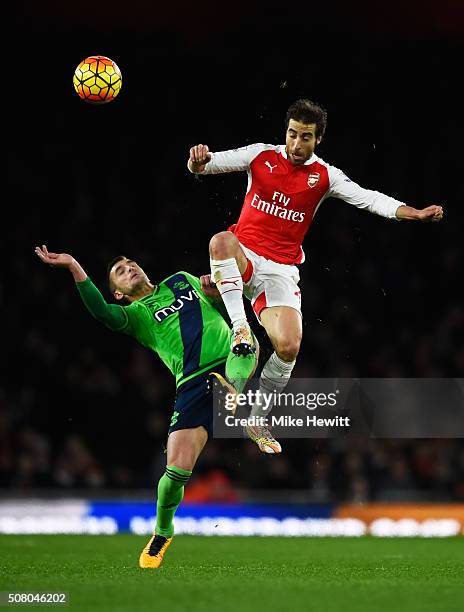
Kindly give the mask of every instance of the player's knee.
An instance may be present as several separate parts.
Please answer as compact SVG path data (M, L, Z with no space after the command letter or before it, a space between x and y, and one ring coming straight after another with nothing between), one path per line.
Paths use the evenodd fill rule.
M235 257L239 244L237 239L233 233L228 231L224 231L216 234L211 239L209 247L211 256L214 259L224 259L232 257Z
M295 360L298 354L300 348L301 340L297 338L293 339L288 339L286 338L277 343L277 346L275 347L278 357L284 361L290 362Z
M169 457L168 464L169 466L173 466L180 469L185 470L192 472L194 468L195 464L195 460L192 456L183 454L184 453L180 453Z

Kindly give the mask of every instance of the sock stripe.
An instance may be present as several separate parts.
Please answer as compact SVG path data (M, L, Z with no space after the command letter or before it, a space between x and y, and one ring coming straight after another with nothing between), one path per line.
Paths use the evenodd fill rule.
M178 478L166 472L166 476L171 480L178 483L182 484L186 484L188 482L188 478L186 479Z
M186 471L184 472L174 468L167 466L165 469L165 470L180 476L185 477L190 477L191 473Z
M174 471L167 469L165 471L166 475L167 475L173 479L181 481L188 481L190 477L189 475L182 475Z
M169 474L166 474L167 478L168 478L174 482L176 482L179 484L187 484L188 481L186 480L182 480L179 478L175 478Z
M181 468L177 468L176 466L167 465L165 469L181 476L186 476L190 477L192 473L191 471L185 470Z
M172 472L166 472L166 475L173 479L174 480L180 480L183 482L187 482L187 481L189 478L189 476L179 476L179 475Z
M221 296L225 295L227 293L235 291L240 291L238 292L242 293L242 290L237 288L233 288L235 289L229 289L222 292L221 291Z

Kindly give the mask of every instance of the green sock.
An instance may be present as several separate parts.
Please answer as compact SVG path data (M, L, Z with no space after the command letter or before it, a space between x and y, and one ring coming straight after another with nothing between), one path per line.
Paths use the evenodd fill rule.
M231 352L230 351L226 365L226 376L228 380L240 394L242 392L256 364L256 355L252 354L245 356L238 356Z
M167 466L165 473L160 479L158 485L157 512L155 533L167 537L172 537L174 532L173 519L175 513L184 496L184 485L187 484L192 472L173 466Z

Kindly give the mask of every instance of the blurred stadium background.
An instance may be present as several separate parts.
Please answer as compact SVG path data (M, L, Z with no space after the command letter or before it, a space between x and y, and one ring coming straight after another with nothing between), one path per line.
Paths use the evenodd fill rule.
M459 115L454 80L462 47L453 3L443 2L436 14L428 2L371 9L362 2L330 14L329 7L304 15L275 16L239 2L230 16L208 2L178 12L166 6L149 11L149 3L135 2L129 15L116 2L110 11L83 1L78 10L52 2L24 6L15 21L21 43L15 46L7 122L9 190L2 241L4 248L2 281L4 357L0 395L0 532L68 531L149 533L154 512L154 490L165 461L164 445L175 389L167 371L145 349L104 329L88 316L67 274L45 268L34 256L34 245L46 243L51 250L72 252L100 288L105 289L106 263L123 252L141 263L154 282L180 269L206 274L208 239L238 216L246 183L242 174L203 179L190 176L185 168L189 146L204 141L214 150L258 142L282 142L284 112L293 100L303 95L321 102L329 112L328 132L317 153L364 186L384 192L413 205L444 204L446 217L442 225L392 224L332 199L322 206L306 241L307 263L301 268L305 338L294 375L308 377L459 377L464 372L463 311L460 299L463 188L457 166L463 144L455 136ZM266 457L248 440L211 440L201 457L179 513L178 530L190 533L267 533L357 535L368 531L382 535L451 535L464 529L464 443L462 439L287 440L282 457ZM72 73L79 61L93 52L115 59L124 74L122 92L115 102L99 109L82 104L72 89ZM334 516L351 522L326 521ZM270 348L261 334L265 354Z

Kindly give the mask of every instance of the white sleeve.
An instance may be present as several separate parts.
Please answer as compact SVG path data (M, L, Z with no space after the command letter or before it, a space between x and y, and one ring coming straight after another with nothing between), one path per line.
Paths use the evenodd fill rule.
M332 166L328 166L329 179L330 183L329 192L326 197L334 197L339 198L359 208L368 210L370 212L391 219L397 219L396 214L397 209L404 203L377 191L366 189L351 180L340 170Z
M252 160L263 150L270 146L259 143L235 149L218 152L211 152L211 160L206 165L204 170L201 174L217 174L238 171L247 171ZM191 173L192 171L189 162L188 167Z

